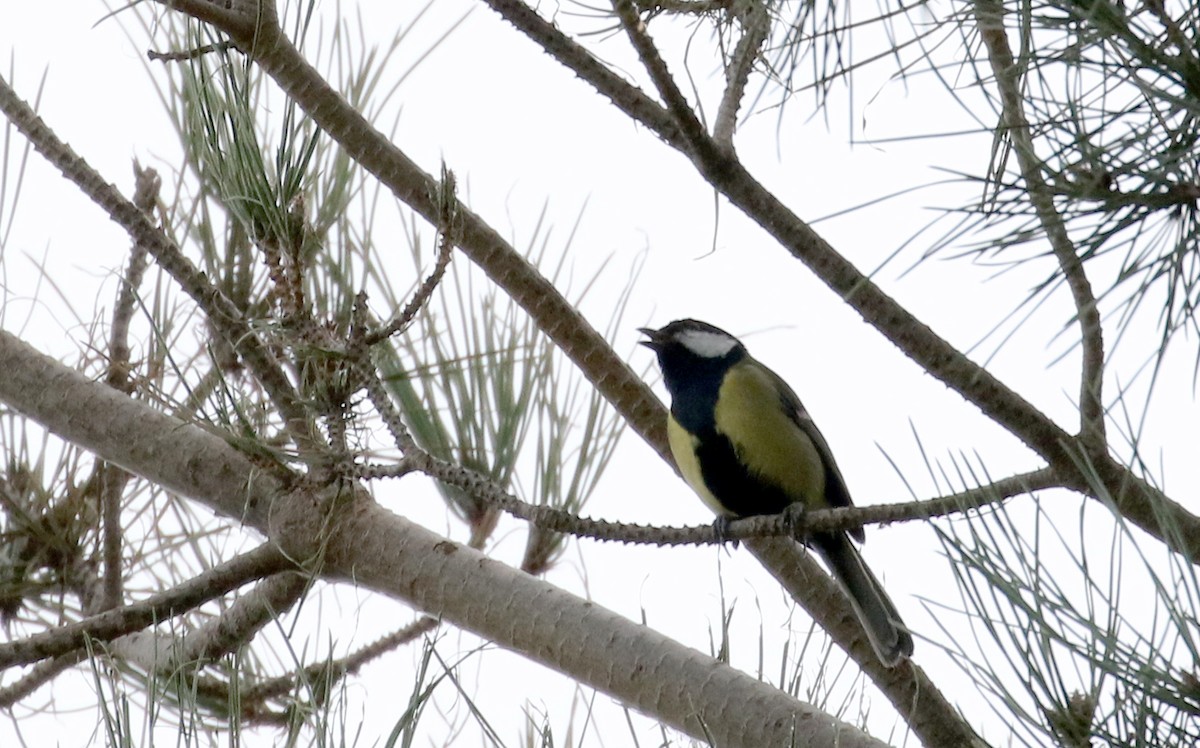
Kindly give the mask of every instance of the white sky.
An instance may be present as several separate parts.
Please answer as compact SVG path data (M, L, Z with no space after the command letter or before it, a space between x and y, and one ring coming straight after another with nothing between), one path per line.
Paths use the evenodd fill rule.
M572 251L579 279L609 254L614 258L587 312L601 329L630 264L646 254L618 345L638 370L650 364L650 352L634 348L637 327L687 316L705 319L744 337L752 352L791 382L824 432L860 505L910 498L880 450L899 463L922 498L934 494L912 431L933 459L978 455L994 478L1035 466L1028 452L897 352L766 235L726 204L715 212L713 196L684 159L626 118L483 7L464 0L440 0L402 47L394 70L402 73L452 22L474 7L468 19L408 78L399 91L398 145L431 173L443 158L458 174L465 202L518 245L530 236L544 203L560 242L586 203ZM827 120L806 121L812 97L798 94L782 119L764 112L738 132L737 147L755 174L805 219L817 219L906 187L942 179L934 165L982 173L988 156L987 138L846 146L851 130L858 140L970 127L933 81L888 82L886 65L859 78L853 105L836 95ZM179 148L141 62L145 50L130 43L98 4L22 3L3 12L0 52L11 51L14 68L4 74L31 100L44 69L48 79L39 111L51 126L110 181L131 192L131 158L169 172ZM606 547L587 541L575 545L549 579L706 652L720 621L720 571L727 600L736 601L734 663L752 673L757 668L760 622L770 649L762 656L768 680L778 681L780 628L806 629L802 614L793 618L769 576L740 551ZM114 271L122 266L129 241L104 216L33 155L4 259L4 326L51 354L70 358L87 338L85 326L64 311L61 293L87 318L111 307ZM1048 269L1045 265L987 281L993 271L960 260L928 262L900 278L929 242L919 240L875 279L936 330L963 349L980 340ZM986 708L937 651L941 633L920 599L961 607L932 532L916 523L871 532L864 552L918 635L916 660L973 715ZM641 523L696 524L712 519L680 480L636 437L628 436L586 512L594 516ZM1063 298L1035 314L988 364L999 377L1071 430L1078 358L1053 339L1071 311ZM562 679L508 654L489 653L474 683L487 717L512 744L524 705L548 712L555 728L566 729L570 694ZM961 202L946 191L919 193L818 224L818 230L861 269L871 271L934 214L924 208ZM1164 376L1143 451L1166 466L1167 487L1196 485L1194 418L1189 353L1182 350ZM412 656L400 652L349 683L350 715L363 717L362 746L382 742L407 700ZM26 741L51 724L61 746L88 745L96 719L86 679L68 679L38 693L30 704L61 700L78 710L61 721L21 720ZM345 610L324 612L340 628L315 632L307 646L364 644L383 630ZM416 3L363 3L369 43L383 45ZM465 533L432 497L420 506L409 496L403 509L461 541ZM605 746L631 742L618 710L603 695L595 701ZM525 539L517 523L506 522L500 532L499 557L518 558ZM697 86L714 90L703 33L692 51ZM601 55L636 70L620 35L599 43ZM372 601L363 608L402 624L411 618L397 603ZM885 735L893 719L884 699L872 694L873 725ZM36 265L50 269L58 288L37 287ZM13 745L15 722L0 719L0 745ZM668 34L655 24L650 31L678 49L686 34ZM443 654L452 657L461 640L453 631L443 643ZM655 733L642 720L637 738L650 745ZM429 715L428 736L442 734L438 715ZM1120 375L1128 382L1137 363L1131 355ZM1004 736L1001 724L987 724L991 738Z

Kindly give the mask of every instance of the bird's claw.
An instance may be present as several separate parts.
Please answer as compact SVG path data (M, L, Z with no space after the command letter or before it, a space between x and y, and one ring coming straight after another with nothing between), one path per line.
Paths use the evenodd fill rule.
M792 537L798 541L803 542L806 540L808 534L806 517L808 509L806 505L802 503L797 502L788 505L781 513L784 524Z
M713 523L714 536L719 544L731 543L735 549L739 546L739 540L735 538L730 538L730 530L731 518L723 515L717 517Z

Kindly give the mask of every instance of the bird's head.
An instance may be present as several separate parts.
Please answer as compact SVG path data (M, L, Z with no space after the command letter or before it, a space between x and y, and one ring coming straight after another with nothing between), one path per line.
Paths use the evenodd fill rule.
M654 351L657 355L668 388L674 395L681 385L689 381L711 380L715 374L719 385L719 375L748 355L745 346L736 338L723 330L707 323L691 319L673 321L660 329L642 328L638 330L648 338L639 343Z
M745 348L739 340L723 330L705 322L692 319L675 320L660 329L642 328L638 330L648 338L640 343L659 354L660 360L664 352L674 355L688 356L700 359L723 359L735 353L745 353Z

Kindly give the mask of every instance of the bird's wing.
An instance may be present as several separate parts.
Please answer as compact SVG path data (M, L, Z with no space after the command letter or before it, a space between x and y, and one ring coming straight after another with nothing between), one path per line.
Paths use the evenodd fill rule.
M794 421L812 441L823 461L826 472L826 499L831 507L847 507L853 505L848 489L827 442L797 395L784 380L772 371L763 367L774 381L781 395L787 411L792 417ZM851 534L861 541L861 532Z

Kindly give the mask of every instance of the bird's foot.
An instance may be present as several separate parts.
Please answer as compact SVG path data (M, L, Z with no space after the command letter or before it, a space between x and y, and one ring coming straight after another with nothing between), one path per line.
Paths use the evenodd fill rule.
M806 542L808 536L806 516L809 508L801 502L795 502L785 507L781 514L784 525L795 540L802 542Z
M732 518L727 516L722 515L717 517L713 523L713 529L717 542L722 544L731 543L734 548L738 548L739 540L730 538L730 525Z

